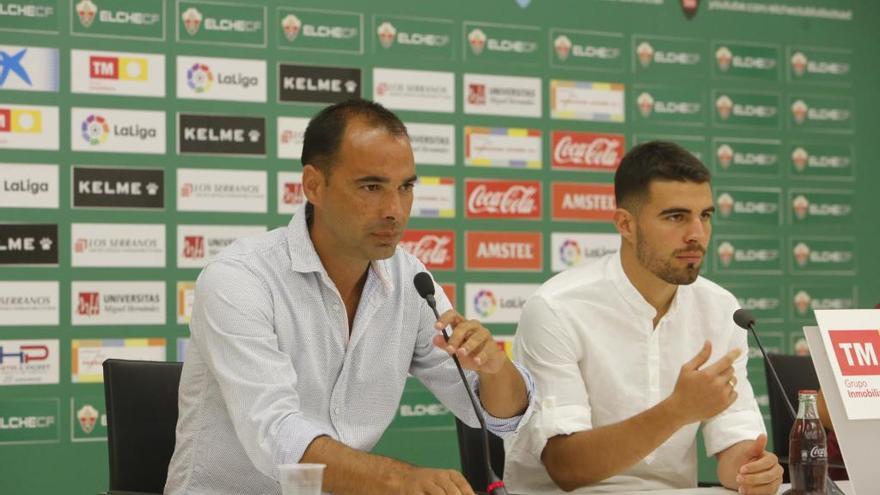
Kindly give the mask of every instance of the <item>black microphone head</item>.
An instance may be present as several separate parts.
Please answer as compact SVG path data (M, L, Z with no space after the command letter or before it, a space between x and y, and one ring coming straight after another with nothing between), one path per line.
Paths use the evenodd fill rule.
M749 330L755 323L755 319L751 313L748 310L740 308L734 312L733 317L734 322L740 327L744 329Z
M435 294L435 288L432 277L426 272L421 272L416 274L413 281L417 291L422 298L427 298Z

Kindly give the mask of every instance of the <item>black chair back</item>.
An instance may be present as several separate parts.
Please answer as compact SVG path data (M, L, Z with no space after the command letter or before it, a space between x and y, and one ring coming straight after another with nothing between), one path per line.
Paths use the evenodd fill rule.
M168 467L175 445L175 432L178 414L178 389L183 363L108 359L103 364L104 383L107 419L109 458L109 490L162 494L165 484Z
M819 390L819 382L810 356L803 356L772 354L768 354L768 358L773 364L785 389L785 394L796 409L798 404L798 391L804 389ZM793 422L783 398L772 378L771 372L765 363L765 373L767 381L774 453L783 460L782 464L785 470L784 479L787 484L789 478L788 475L787 462L789 451L789 435Z
M484 492L489 484L485 468L485 459L483 454L481 432L480 428L471 428L456 418L456 424L462 472L465 478L474 490L478 492ZM489 431L489 447L492 469L499 477L503 477L505 456L503 440Z

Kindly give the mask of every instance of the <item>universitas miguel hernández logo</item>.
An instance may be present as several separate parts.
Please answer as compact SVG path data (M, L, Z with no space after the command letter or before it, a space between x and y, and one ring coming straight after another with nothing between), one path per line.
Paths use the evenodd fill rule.
M194 63L187 71L187 84L195 93L205 93L210 89L214 81L214 76L209 66L201 63Z
M497 309L497 301L495 296L491 290L480 290L476 295L473 302L475 311L482 317L485 318L493 314Z
M95 114L91 114L82 122L81 126L82 136L85 141L92 145L98 145L106 142L110 131L109 125L104 117Z

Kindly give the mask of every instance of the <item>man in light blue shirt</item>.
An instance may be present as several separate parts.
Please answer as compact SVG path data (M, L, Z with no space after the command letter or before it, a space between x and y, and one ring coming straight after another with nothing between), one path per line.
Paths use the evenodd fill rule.
M501 436L516 429L534 390L529 374L506 358L483 326L456 313L438 286L437 295L440 322L413 288L413 277L426 267L396 246L408 221L416 179L414 159L404 125L393 113L370 101L349 101L323 109L308 125L303 148L303 190L308 201L286 227L235 242L204 269L198 279L190 328L191 340L181 378L176 443L165 489L165 494L202 493L219 494L280 493L277 464L315 462L327 464L322 489L335 494L473 494L460 472L419 467L368 453L394 418L408 373L419 379L457 416L474 427L478 422L449 354L456 353L476 389L490 429ZM453 330L448 344L439 329L449 325Z

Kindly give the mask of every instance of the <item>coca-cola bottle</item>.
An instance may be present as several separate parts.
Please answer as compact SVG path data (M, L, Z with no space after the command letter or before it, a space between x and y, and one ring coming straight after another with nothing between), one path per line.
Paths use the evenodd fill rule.
M789 469L791 484L791 495L824 495L826 491L826 481L828 466L826 433L820 421L817 406L817 390L800 390L798 413L790 434L789 442Z

